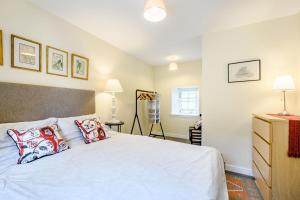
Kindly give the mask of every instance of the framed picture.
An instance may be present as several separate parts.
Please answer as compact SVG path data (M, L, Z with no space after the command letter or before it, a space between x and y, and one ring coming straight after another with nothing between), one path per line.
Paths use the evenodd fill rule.
M3 47L2 34L2 30L0 30L0 65L3 65Z
M253 81L257 81L261 80L261 60L248 60L250 61L246 61L233 63L228 64L228 83L241 82Z
M46 70L48 74L56 75L61 76L67 77L68 75L68 52L63 50L58 49L53 47L47 46L46 49Z
M89 59L79 55L73 54L72 55L72 68L71 66L72 77L75 78L79 79L88 80L89 66Z
M19 36L13 35L11 35L11 66L15 68L17 68L41 72L42 54L42 44Z

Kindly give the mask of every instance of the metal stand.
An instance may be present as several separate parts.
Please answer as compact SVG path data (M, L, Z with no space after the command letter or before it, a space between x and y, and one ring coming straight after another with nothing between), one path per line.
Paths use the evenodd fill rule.
M136 112L134 119L133 125L131 131L131 135L133 132L133 131L136 119L137 119L137 120L139 126L140 134L143 135L140 123L138 114Z
M131 134L133 134L133 130L135 125L136 120L137 120L141 136L142 135L143 135L141 126L138 114L138 110L137 103L139 99L138 93L143 93L156 94L156 92L152 91L141 90L137 89L136 92L136 99L135 114L133 124L131 130ZM154 124L151 125L151 129L149 135L149 136L156 137L163 137L165 140L165 137L161 122L160 121L160 126L162 133L162 135L153 134L152 132L153 126Z
M160 126L162 133L162 135L154 134L152 132L153 126L154 124L151 125L151 129L149 135L151 137L163 137L164 141L165 139L165 137L161 122L160 121Z

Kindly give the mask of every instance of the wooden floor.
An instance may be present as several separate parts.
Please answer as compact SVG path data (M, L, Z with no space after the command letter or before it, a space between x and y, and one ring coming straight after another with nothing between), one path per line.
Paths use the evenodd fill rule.
M255 186L255 182L254 178L234 173L230 172L226 172L227 188L228 188L229 200L263 200L259 191L256 185Z
M255 184L255 180L251 177L245 176L243 175L230 172L226 172L227 188L228 188L229 200L263 200L260 194L258 189ZM166 137L167 140L170 140L190 144L190 141L188 139L184 139L171 137Z

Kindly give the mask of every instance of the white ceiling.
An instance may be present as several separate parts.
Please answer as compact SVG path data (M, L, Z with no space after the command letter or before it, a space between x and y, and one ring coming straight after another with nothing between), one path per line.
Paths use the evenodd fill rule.
M201 37L205 32L215 30L234 27L253 23L279 17L297 13L300 9L300 0L165 0L168 14L167 18L163 21L158 23L152 23L143 19L143 10L144 0L29 0L42 8L97 36L107 42L151 65L160 65L168 63L166 58L170 55L176 55L180 57L181 62L193 60L201 58Z

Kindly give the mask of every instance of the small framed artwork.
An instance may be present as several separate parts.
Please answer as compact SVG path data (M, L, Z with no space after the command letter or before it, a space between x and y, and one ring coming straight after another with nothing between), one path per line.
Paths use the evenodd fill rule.
M72 77L75 78L79 79L88 80L89 66L89 59L79 55L74 54L73 53L71 57L72 61L72 68L71 66Z
M61 76L67 77L68 75L68 52L63 50L58 49L53 47L47 46L46 49L46 69L48 74L56 75Z
M3 47L2 34L2 30L0 30L0 65L3 65Z
M228 64L228 83L242 82L253 81L257 81L261 80L261 60L248 60L250 61L246 61L233 63Z
M42 54L42 47L41 43L18 36L14 35L11 35L11 65L12 67L22 69L36 71L41 72Z

